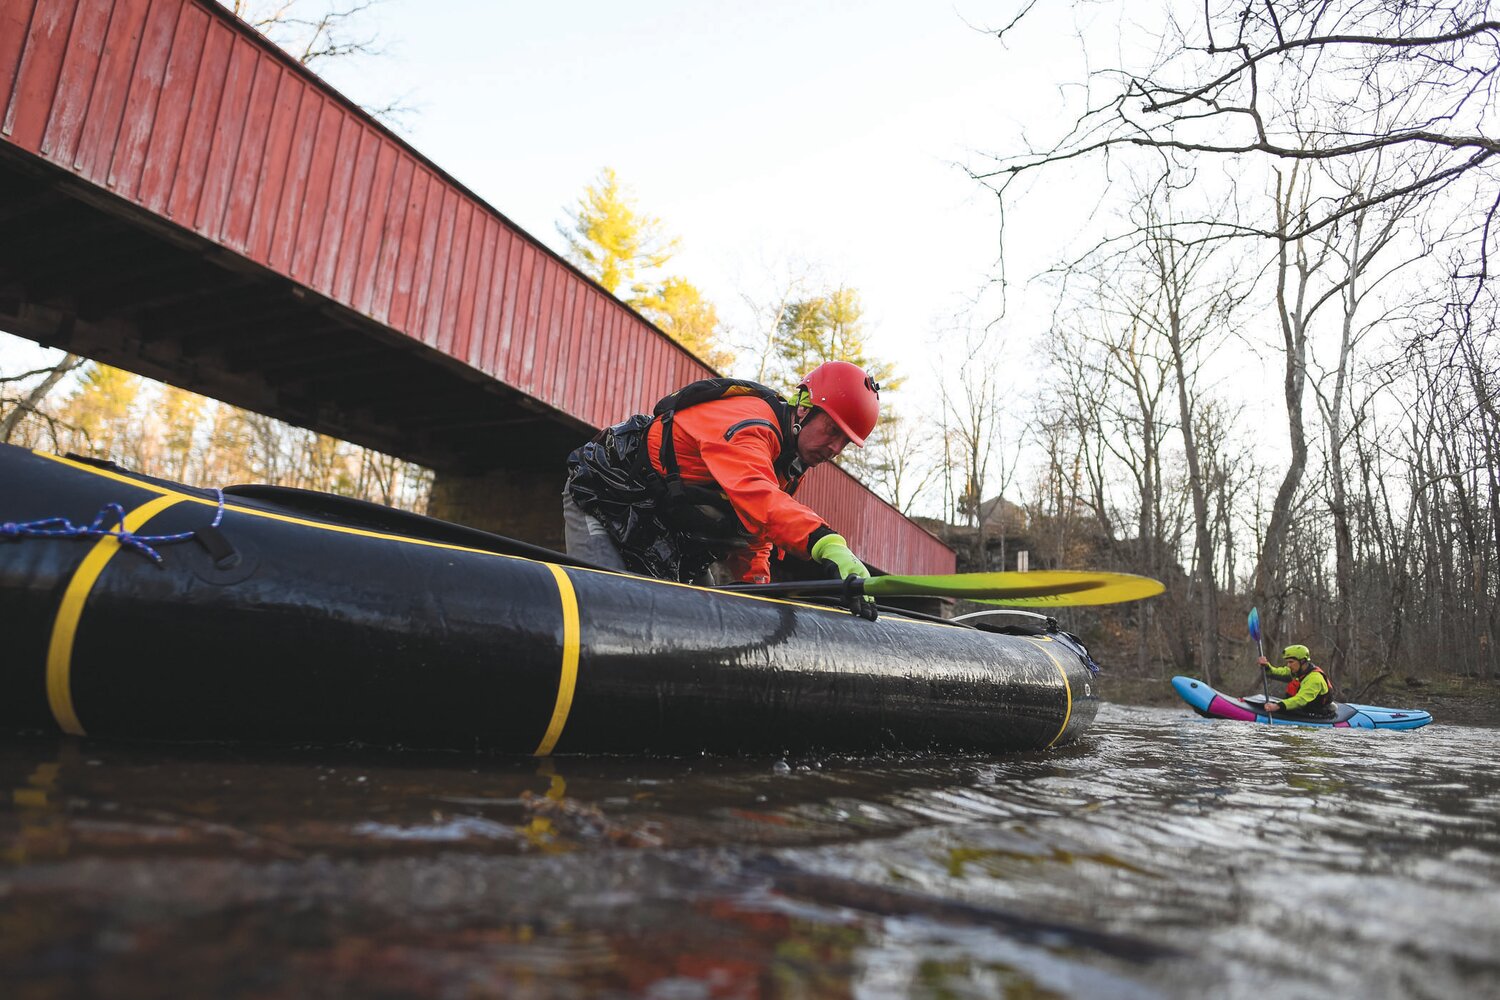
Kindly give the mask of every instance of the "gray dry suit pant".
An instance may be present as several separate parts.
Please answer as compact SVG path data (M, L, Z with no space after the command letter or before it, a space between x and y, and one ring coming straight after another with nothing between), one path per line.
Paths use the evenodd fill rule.
M604 568L627 572L623 558L604 524L596 518L588 514L565 492L562 497L564 520L566 553Z
M565 534L565 549L568 554L587 561L599 567L629 573L619 550L602 522L586 512L565 492L562 496ZM712 564L695 583L702 586L719 586L734 582L734 576L726 563L720 561Z

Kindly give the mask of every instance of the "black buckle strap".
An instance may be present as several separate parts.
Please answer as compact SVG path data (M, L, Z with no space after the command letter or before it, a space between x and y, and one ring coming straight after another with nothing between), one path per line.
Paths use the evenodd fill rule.
M874 622L878 616L878 610L874 601L866 598L863 591L864 579L852 574L843 581L844 586L842 596L843 602L853 615Z

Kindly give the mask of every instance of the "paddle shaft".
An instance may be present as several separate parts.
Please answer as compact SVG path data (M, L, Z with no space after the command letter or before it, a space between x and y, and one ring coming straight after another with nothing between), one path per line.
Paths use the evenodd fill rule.
M1020 604L1043 606L1090 606L1142 599L1162 592L1164 586L1158 581L1130 574L1088 571L1043 571L968 573L906 576L886 575L866 579L785 581L766 584L737 584L720 588L735 592L762 595L837 595L846 599L861 595L868 597L922 597L966 599L983 603Z
M731 584L718 588L736 593L772 596L800 595L815 596L822 595L843 596L851 590L859 595L864 592L863 580L853 577L850 581L835 580L788 581L757 584Z
M858 595L878 596L979 597L960 588L951 590L924 584L918 578L894 577L852 578L844 580L789 581L758 584L732 584L718 588L738 593L769 595L830 595L839 596ZM1007 589L1007 593L1019 598L1043 596L1058 596L1089 591L1094 585L1085 582L1059 585L1042 585L1034 588L1016 587Z

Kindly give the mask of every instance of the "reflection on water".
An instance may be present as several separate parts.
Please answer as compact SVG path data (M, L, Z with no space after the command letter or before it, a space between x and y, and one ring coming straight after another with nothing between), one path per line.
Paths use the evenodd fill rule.
M531 759L389 754L356 750L157 747L12 737L0 743L0 976L9 996L296 996L329 994L703 997L1349 995L1405 997L1493 994L1500 970L1500 730L1435 725L1410 733L1298 730L1204 721L1183 710L1106 707L1083 743L1051 754L880 760Z

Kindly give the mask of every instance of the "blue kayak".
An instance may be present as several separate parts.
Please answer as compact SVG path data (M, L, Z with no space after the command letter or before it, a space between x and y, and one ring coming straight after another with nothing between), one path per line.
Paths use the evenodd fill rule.
M1428 711L1414 709L1396 709L1337 702L1332 716L1311 716L1292 712L1269 714L1264 709L1265 696L1259 694L1241 698L1221 693L1199 680L1184 676L1175 676L1172 681L1175 692L1198 713L1206 717L1241 721L1324 728L1386 729L1404 730L1420 728L1433 720Z

